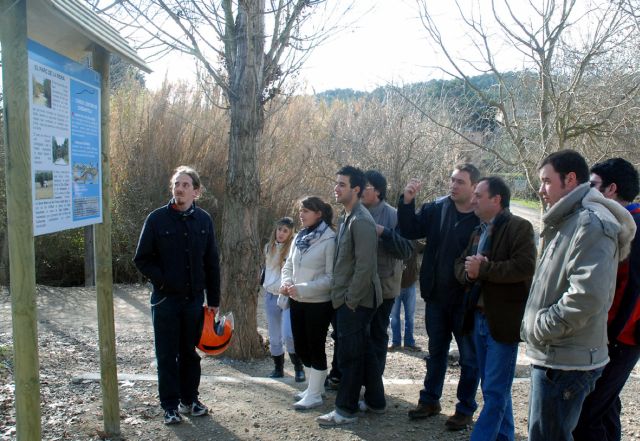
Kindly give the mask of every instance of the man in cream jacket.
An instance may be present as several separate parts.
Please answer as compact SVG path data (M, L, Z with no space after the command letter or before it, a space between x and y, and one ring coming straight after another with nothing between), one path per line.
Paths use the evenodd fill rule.
M628 254L630 242L635 232L635 224L630 214L616 202L606 199L596 190L589 187L589 169L584 158L573 150L563 150L550 155L543 160L539 169L541 184L539 192L548 208L543 217L543 228L541 233L540 258L534 277L521 329L521 337L527 342L527 354L532 363L529 411L529 437L531 441L572 440L572 431L577 423L583 401L593 388L608 361L606 323L615 288L617 263Z

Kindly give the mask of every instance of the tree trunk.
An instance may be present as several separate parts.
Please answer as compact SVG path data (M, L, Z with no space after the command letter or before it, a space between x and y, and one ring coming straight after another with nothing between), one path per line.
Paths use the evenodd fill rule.
M222 221L222 311L232 310L235 318L235 337L228 351L231 358L246 359L264 356L264 349L257 331L256 312L259 280L260 246L257 235L259 191L260 185L257 160L258 147L261 140L264 116L262 102L264 50L264 0L247 0L239 2L236 23L236 45L235 62L230 68L230 137L228 165L225 188L225 200Z

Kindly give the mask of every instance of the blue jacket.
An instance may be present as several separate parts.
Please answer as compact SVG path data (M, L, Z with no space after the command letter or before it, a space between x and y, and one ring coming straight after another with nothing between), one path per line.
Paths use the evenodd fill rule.
M411 240L426 238L426 243L420 273L420 288L421 296L424 300L439 303L461 303L463 299L464 288L456 279L454 272L454 262L463 252L475 227L479 224L478 218L472 213L464 214L462 218L458 220L455 205L448 195L422 206L419 212L415 212L415 199L408 204L404 203L402 194L398 204L398 226L401 236Z
M134 262L139 271L152 282L155 292L160 292L166 295L180 295L190 298L201 294L206 290L207 306L218 307L220 302L220 273L218 249L211 217L207 212L197 207L190 215L184 216L168 204L153 211L147 218L142 230L134 258Z

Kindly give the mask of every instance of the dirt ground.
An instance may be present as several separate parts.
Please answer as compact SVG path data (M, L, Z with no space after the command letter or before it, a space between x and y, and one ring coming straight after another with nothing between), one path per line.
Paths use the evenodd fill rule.
M114 291L121 419L121 440L323 440L332 441L371 440L467 440L471 431L449 432L443 427L447 416L453 413L455 402L455 387L459 371L453 358L447 377L442 402L443 414L426 420L414 422L407 419L407 411L415 406L425 371L424 352L394 352L389 354L385 376L388 409L385 415L362 414L357 424L340 428L322 429L316 424L315 417L331 410L336 392L328 392L324 406L304 413L292 409L294 393L304 387L292 381L293 370L290 362L286 364L287 377L280 381L265 378L272 368L270 359L242 362L221 358L205 357L202 362L201 400L211 408L210 416L188 419L178 426L164 426L157 399L153 345L147 290L144 286L118 285ZM101 390L98 382L99 368L95 291L91 289L38 287L38 296L42 429L44 440L93 440L108 439L102 431ZM12 345L10 296L5 288L0 294L0 440L15 439L14 387L12 383L11 349ZM638 365L623 392L623 440L640 440L640 369ZM517 440L526 440L528 387L526 360L520 359L513 390ZM416 343L425 349L427 344L422 311L423 303L419 301L416 323ZM261 334L266 335L264 316L258 318ZM477 400L482 404L480 391Z

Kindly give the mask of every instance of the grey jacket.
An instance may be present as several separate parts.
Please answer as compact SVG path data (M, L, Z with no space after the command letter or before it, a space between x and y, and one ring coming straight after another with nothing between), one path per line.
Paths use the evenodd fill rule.
M390 205L385 201L381 201L374 206L367 207L376 224L384 226L384 230L382 234L378 239L377 258L377 270L382 288L382 295L383 299L393 299L399 295L403 268L403 259L407 259L411 256L413 248L413 244L408 240L400 236L396 229L397 221L397 216L396 209Z
M533 364L556 369L579 370L591 370L604 366L608 361L606 324L608 310L613 299L618 261L624 257L635 228L632 216L619 204L604 197L587 183L579 186L560 200L544 214L541 236L541 256L534 277L521 328L521 336L527 344L527 354Z
M333 306L336 309L346 303L348 307L355 310L357 306L376 308L382 303L382 292L379 278L377 272L377 237L375 223L369 212L360 202L356 202L349 216L341 215L338 224L333 273L333 282L331 290L331 298Z

